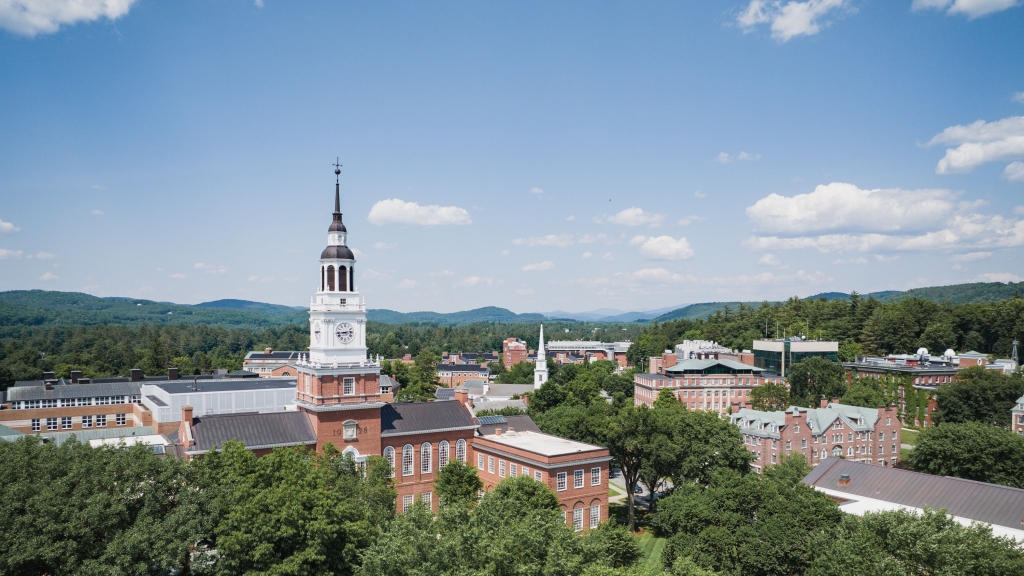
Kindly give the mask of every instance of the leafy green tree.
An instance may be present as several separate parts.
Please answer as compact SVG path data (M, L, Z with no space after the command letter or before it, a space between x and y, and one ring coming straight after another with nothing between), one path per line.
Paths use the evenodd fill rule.
M790 406L790 394L789 390L786 386L772 382L768 382L754 388L751 392L751 401L753 409L757 410L770 411L784 410Z
M628 533L625 527L612 522L603 522L596 529L592 529L583 540L587 556L595 563L610 569L627 569L635 565L642 556L642 550L635 536Z
M940 386L935 393L938 407L932 415L933 423L948 423L981 422L997 426L1010 427L1010 413L1018 398L1024 395L1024 378L1020 374L1008 375L979 366L959 370L956 382Z
M852 339L848 339L840 344L837 355L840 362L852 362L856 361L857 357L864 354L863 348L859 343Z
M932 355L939 355L943 354L945 350L955 347L957 343L957 336L951 324L945 321L939 321L930 324L923 332L920 337L919 342L920 346L926 347Z
M982 524L962 525L942 511L925 510L921 516L902 510L865 514L863 518L848 516L833 530L822 531L818 537L813 561L805 572L806 576L830 576L836 574L855 576L885 576L954 575L991 576L1024 573L1024 553L1013 540L993 536L991 528Z
M442 505L446 506L453 505L469 507L476 501L478 492L483 488L483 484L479 477L475 468L458 460L451 460L448 464L440 469L438 473L438 478L435 483L435 490L439 497Z
M754 457L744 445L739 429L728 421L718 417L716 413L705 411L683 412L680 417L674 420L675 428L672 432L673 441L681 455L672 475L672 483L677 486L694 483L701 485L709 484L715 472L721 469L728 469L745 476L749 471L749 465Z
M799 574L805 570L814 551L815 535L841 521L844 515L829 497L797 481L792 470L777 474L739 474L732 470L722 469L716 471L707 487L691 484L678 485L672 495L663 500L651 520L658 533L668 538L662 559L666 566L674 566L678 558L687 558L699 568L730 574L754 575Z
M915 447L908 460L912 470L940 476L950 476L1020 488L1024 488L1024 438L1008 430L976 422L948 423L926 428L919 434Z
M886 405L886 399L881 386L874 378L861 378L854 383L841 398L841 403L848 405L875 408Z
M496 379L496 383L509 384L532 384L534 381L534 373L535 363L523 361L512 366L511 370L500 373Z
M604 444L609 450L614 462L620 469L627 493L627 523L631 530L635 530L635 506L634 493L640 478L641 471L647 460L651 446L650 439L653 434L656 423L653 410L648 409L644 404L638 407L628 406L624 407L614 414L608 424Z
M794 404L805 406L817 406L820 397L833 398L839 398L846 392L847 388L845 381L843 368L839 365L824 358L818 357L812 357L793 364L789 369L788 381L790 386L790 395Z

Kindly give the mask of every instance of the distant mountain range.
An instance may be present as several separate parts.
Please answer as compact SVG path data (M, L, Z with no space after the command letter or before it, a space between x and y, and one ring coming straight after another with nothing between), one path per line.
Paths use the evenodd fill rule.
M33 290L0 292L0 327L13 329L26 326L66 326L104 324L199 324L243 328L257 328L302 323L308 320L306 308L231 299L187 305L121 297L98 297L82 293ZM736 308L740 301L687 304L676 307L630 312L613 309L601 309L576 313L561 311L517 314L507 309L493 306L458 312L442 313L425 311L404 313L385 309L372 309L367 312L368 320L389 324L430 323L454 325L478 322L538 322L550 319L564 319L588 322L662 322L684 318L704 318L727 306ZM1024 283L1003 283L993 282L917 288L905 291L883 291L860 295L888 302L910 297L956 304L982 303L1010 298L1015 294L1024 295ZM810 296L809 299L850 299L850 293L827 292ZM762 302L745 302L758 307Z

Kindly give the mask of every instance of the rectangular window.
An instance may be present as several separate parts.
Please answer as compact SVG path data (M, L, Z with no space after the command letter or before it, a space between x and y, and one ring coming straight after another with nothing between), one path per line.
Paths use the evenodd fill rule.
M791 440L787 440L786 443L786 450L791 450Z
M590 507L590 520L589 524L591 529L597 528L599 524L600 520L600 505L594 505Z
M482 454L478 454L478 469L482 471L484 470L484 455Z
M600 485L601 481L601 467L595 467L591 469L591 486L596 486Z
M106 427L106 415L100 414L102 415L96 415L96 427Z
M493 457L488 456L487 461L487 472L493 474L495 471L495 462Z
M347 377L343 379L343 395L355 395L355 377Z
M801 448L806 449L807 447L807 439L805 438L801 440Z
M72 417L68 416L63 416L65 417L61 417L61 429L67 430L72 428Z
M425 492L421 494L421 502L429 509L433 509L432 502L432 492Z
M57 430L58 425L56 416L51 418L46 418L46 426L47 430Z
M562 491L567 489L567 472L558 472L556 478L556 490Z
M82 428L91 428L93 423L93 418L90 414L89 416L82 416L81 422L82 426Z
M534 474L534 479L539 482L542 482L542 472L540 471L535 471Z
M126 414L121 413L123 414L116 414L115 418L116 426L125 426L126 424Z
M577 508L573 510L573 527L574 531L583 531L583 508Z
M772 454L771 459L771 461L774 465L777 461L777 457L776 454Z
M584 470L574 470L574 488L578 489L584 487Z
M40 423L40 419L36 418L32 418L34 419L31 419L31 430L34 432L39 432L41 429Z
M776 439L772 439L772 449L776 449L777 447L777 441Z
M518 475L518 467L516 463L511 463L510 466L510 476L513 477L517 477Z
M413 507L414 503L414 495L409 495L403 496L403 512L407 512Z
M499 460L498 465L498 473L499 477L505 477L506 473L506 462L503 460Z
M526 477L530 477L530 470L529 468L525 466L521 468L521 474Z

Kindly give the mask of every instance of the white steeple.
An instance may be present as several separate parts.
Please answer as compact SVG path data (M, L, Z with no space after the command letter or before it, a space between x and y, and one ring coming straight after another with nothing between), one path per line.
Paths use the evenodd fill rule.
M548 379L548 372L546 360L546 355L544 347L543 325L541 323L540 330L539 344L537 352L537 357L534 374L534 381L535 390L540 388Z

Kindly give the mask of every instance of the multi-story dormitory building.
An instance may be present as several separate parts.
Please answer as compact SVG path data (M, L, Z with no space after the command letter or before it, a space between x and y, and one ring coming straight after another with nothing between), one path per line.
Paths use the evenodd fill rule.
M448 364L438 364L435 368L440 386L453 387L462 385L469 380L482 380L487 381L490 376L490 368L486 365L469 363L463 364L450 363Z
M785 454L803 453L809 465L814 466L831 456L842 456L849 460L885 466L895 465L900 460L901 424L894 407L866 408L839 404L836 398L830 403L822 399L820 408L813 409L793 406L784 411L767 412L736 406L729 420L740 428L744 443L756 457L750 466L759 473L763 468L777 463Z

